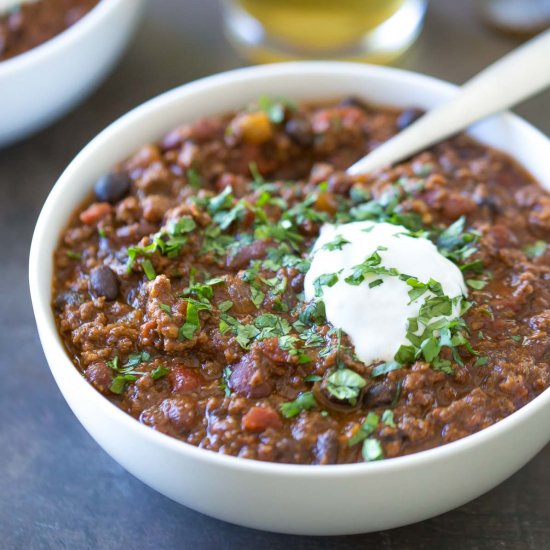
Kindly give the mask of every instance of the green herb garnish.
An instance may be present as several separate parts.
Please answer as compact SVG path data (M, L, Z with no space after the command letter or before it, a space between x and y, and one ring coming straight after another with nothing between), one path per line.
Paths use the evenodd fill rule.
M158 380L162 378L168 374L169 370L163 366L160 366L156 368L151 372L151 375L154 380Z
M358 430L348 441L348 445L351 446L355 445L363 441L374 432L379 422L379 416L373 412L369 412L366 418Z
M127 383L137 380L137 376L130 374L123 375L118 375L114 377L111 384L109 388L111 392L119 395L125 392Z
M324 250L331 251L342 250L343 246L350 243L349 241L342 236L341 235L337 235L334 240L330 242L323 245L322 248Z
M327 390L332 396L341 401L348 401L351 405L355 405L361 389L366 386L366 381L361 375L350 369L344 368L334 371L327 379Z
M482 280L468 279L467 278L466 283L469 287L470 287L476 290L480 290L484 288L488 284L487 281Z
M200 327L199 315L197 305L193 301L187 300L186 320L184 325L180 327L178 335L179 339L181 340L185 339L188 340L192 339L197 331Z
M548 245L545 241L539 240L538 239L535 243L525 246L523 249L525 253L530 259L534 259L540 257L546 252Z
M75 251L71 250L67 250L66 252L66 256L70 259L75 260L80 260L82 257L82 253L80 252Z
M279 406L281 413L285 418L291 418L298 415L302 410L309 410L314 408L317 404L314 396L312 392L302 392L294 401L283 403Z
M233 302L229 300L228 300L220 303L218 306L219 311L224 312L226 312L233 307Z
M232 372L230 366L225 366L222 372L222 376L219 384L219 388L224 392L226 397L229 397L231 394L231 390L229 386L229 380L231 376Z
M394 413L392 410L388 409L384 411L382 415L381 420L384 424L390 427L395 428L396 426L394 419Z
M156 276L156 272L152 263L148 258L142 260L141 264L144 272L148 280L153 280Z
M362 452L363 459L367 462L381 460L384 458L383 450L381 445L379 441L375 439L371 438L367 438L363 443Z

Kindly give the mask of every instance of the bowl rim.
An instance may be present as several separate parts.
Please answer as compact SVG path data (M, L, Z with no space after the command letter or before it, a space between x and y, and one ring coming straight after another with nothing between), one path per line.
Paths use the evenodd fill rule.
M79 36L93 30L97 25L101 26L102 21L120 4L127 0L99 0L99 2L87 13L72 25L59 33L34 47L6 60L0 62L0 79L5 77L9 78L13 73L25 69L34 64L39 64L49 57L53 57L61 51L65 49L70 49L72 45L75 47Z
M148 445L159 445L170 452L186 455L188 459L202 461L212 466L258 474L325 479L346 477L350 475L390 474L441 461L453 455L467 454L471 449L491 442L506 432L510 432L546 407L550 407L550 390L546 390L522 407L496 423L458 440L408 455L372 462L327 465L291 464L254 460L203 449L148 427L112 403L87 382L69 358L57 330L51 306L51 281L47 297L40 289L40 252L48 231L48 219L56 216L56 204L62 196L62 190L78 177L78 172L87 158L100 154L105 142L131 125L152 117L155 111L177 103L182 95L223 86L248 77L301 74L323 70L330 76L350 75L354 70L392 81L413 80L440 90L442 95L456 93L458 86L437 78L401 69L348 62L298 61L234 69L195 80L165 92L137 106L111 123L88 143L69 164L50 191L38 218L31 243L29 262L29 283L34 314L49 367L55 377L49 358L55 354L64 357L63 366L55 368L68 370L63 376L71 377L79 392L88 392L95 406L103 408L102 412L122 428L130 430L135 436L146 440ZM513 124L515 128L528 131L539 140L550 141L541 131L516 115L506 112L495 116ZM49 248L51 262L54 248Z

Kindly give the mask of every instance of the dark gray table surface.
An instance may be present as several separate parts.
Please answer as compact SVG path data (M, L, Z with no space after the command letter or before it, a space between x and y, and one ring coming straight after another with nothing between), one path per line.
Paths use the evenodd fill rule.
M37 336L27 288L27 258L33 227L41 206L58 175L81 148L102 128L131 108L162 91L204 75L241 65L220 34L219 15L215 0L153 0L137 37L115 71L86 102L64 119L30 139L0 151L0 249L7 255L0 268L0 467L0 549L6 549L215 548L356 548L550 549L550 445L512 478L474 502L434 519L392 531L350 537L324 538L284 536L251 530L217 521L173 503L129 475L86 434L63 400L49 372ZM514 40L487 31L476 18L467 1L433 0L421 39L397 64L459 83L516 45ZM546 133L550 133L550 94L546 92L517 110Z

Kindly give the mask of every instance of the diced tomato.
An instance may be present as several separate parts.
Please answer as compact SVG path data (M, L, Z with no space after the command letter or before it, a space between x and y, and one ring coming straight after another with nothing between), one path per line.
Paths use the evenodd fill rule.
M261 432L270 427L276 429L282 427L282 421L278 413L273 409L269 407L264 407L254 406L244 416L242 420L242 426L244 430L256 432Z
M111 212L111 204L104 202L94 203L85 210L80 214L80 221L85 224L90 225L95 223L102 219L106 216Z

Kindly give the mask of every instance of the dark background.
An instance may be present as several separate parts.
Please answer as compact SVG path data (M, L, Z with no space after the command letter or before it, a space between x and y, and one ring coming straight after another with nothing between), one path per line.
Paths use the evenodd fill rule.
M397 530L358 536L331 538L297 537L264 533L219 522L175 504L133 478L100 449L79 424L60 395L49 372L37 336L27 287L27 259L33 227L41 206L54 182L71 159L95 134L126 111L158 93L198 77L241 65L221 34L216 0L152 0L137 37L113 74L83 105L58 123L26 141L0 151L0 249L7 259L0 264L0 513L0 548L10 549L225 548L289 548L470 549L550 549L550 445L511 479L472 503L437 518ZM432 0L424 33L398 65L460 83L518 43L485 29L465 0ZM550 134L550 93L546 93L520 107L517 111L545 132Z

